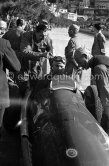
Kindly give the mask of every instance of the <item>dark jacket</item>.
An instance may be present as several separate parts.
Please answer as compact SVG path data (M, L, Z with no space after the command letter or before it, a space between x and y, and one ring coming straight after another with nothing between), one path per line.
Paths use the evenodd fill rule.
M104 109L104 112L102 113L106 114L106 117L107 115L109 119L109 113L108 115L109 107L109 57L105 56L98 55L100 56L97 56L93 58L89 61L89 67L93 68L92 69L92 73L94 77L92 77L94 80L97 87L98 93Z
M6 68L10 70L11 71L20 71L21 66L19 60L17 58L15 53L11 47L10 43L7 40L0 38L0 106L2 106L2 105L6 107L10 106L9 105L9 95L8 82L7 80L5 70L6 72Z
M105 55L105 46L106 40L104 35L100 32L99 33L95 35L94 40L94 42L92 48L92 55L95 56L101 55Z
M15 28L17 29L13 29L6 32L2 37L3 38L10 41L12 49L15 51L20 51L21 35L22 37L22 35L25 31L19 27Z

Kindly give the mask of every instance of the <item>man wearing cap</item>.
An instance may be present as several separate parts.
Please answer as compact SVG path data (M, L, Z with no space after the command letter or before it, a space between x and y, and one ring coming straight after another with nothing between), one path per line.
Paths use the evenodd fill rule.
M45 97L45 92L47 97L47 95L50 91L50 84L53 77L57 75L62 75L64 72L65 64L65 60L61 57L51 57L50 62L51 67L51 71L50 73L46 75L41 79L39 78L38 80L38 76L36 79L29 80L32 81L32 87L30 91L28 96L30 97L33 102L34 98L36 102L37 100L37 102L41 100L41 99ZM21 135L25 135L26 133L26 136L28 132L27 131L27 127L26 127L27 125L25 120L27 115L25 107L26 104L25 103L22 113L22 121L23 121L21 125ZM39 72L41 72L40 70ZM37 116L39 116L38 114ZM42 95L42 98L41 97Z
M94 41L92 47L92 55L94 56L101 55L105 55L105 47L106 39L101 30L102 30L102 27L100 23L96 23L95 25L94 23L94 33L95 31Z
M52 79L55 75L61 75L65 74L65 59L63 57L59 56L54 56L56 57L52 57L51 56L50 61L51 70L49 74L45 75L46 76L41 79L33 80L34 81L35 89L37 89L37 91L39 91L44 88L46 88L50 86L50 83ZM37 86L36 84L37 81ZM34 91L34 88L33 89Z
M98 56L93 57L89 60L87 59L89 59L86 53L82 52L84 51L80 49L79 51L78 49L76 53L75 51L75 56L74 54L75 59L79 66L83 67L84 69L88 69L89 67L93 70L94 80L95 80L98 91L98 93L102 103L104 109L102 117L101 124L105 131L109 134L109 57L105 56L98 55Z
M53 81L59 82L60 79L63 83L67 84L66 83L66 80L67 76L65 74L65 58L64 58L60 56L54 56L56 57L52 57L50 60L51 70L49 74L45 75L45 77L44 78L40 80L40 78L37 82L37 83L36 85L36 80L33 81L35 82L34 85L35 85L32 92L31 93L33 94L39 92L43 89L51 88L50 87L50 85L52 81L53 78L55 80ZM75 82L73 81L72 81L73 83ZM73 79L68 79L71 80ZM72 84L71 86L73 86Z

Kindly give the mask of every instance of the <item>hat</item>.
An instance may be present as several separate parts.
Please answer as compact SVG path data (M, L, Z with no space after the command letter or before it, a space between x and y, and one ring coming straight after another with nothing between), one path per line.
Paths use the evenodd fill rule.
M61 63L65 64L65 59L63 57L59 56L55 56L53 59L53 61L58 62L56 63Z
M69 29L75 31L75 33L78 33L80 28L78 25L74 24L73 24L71 25L70 25Z
M97 30L101 30L102 28L102 27L101 23L98 23L94 24L94 26Z

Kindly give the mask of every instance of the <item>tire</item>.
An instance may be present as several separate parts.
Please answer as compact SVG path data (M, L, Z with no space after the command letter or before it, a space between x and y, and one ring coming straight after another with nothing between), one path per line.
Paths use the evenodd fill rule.
M88 86L85 91L84 94L84 96L85 104L87 108L94 117L98 122L100 124L101 124L101 120L103 111L103 107L100 99L98 95L98 91L96 85L90 85L92 86Z

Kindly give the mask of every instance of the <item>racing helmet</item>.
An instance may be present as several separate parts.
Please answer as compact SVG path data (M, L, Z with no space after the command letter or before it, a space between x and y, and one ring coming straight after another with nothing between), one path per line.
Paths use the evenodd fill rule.
M50 64L51 64L51 67L57 66L58 67L64 67L65 65L65 58L60 56L56 56L54 57L53 57Z

